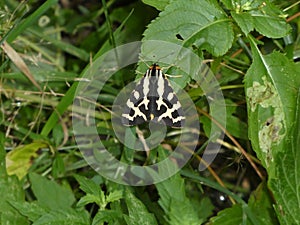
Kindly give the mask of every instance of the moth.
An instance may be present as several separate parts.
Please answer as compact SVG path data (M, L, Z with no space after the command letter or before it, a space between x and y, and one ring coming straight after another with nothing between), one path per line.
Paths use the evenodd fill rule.
M141 80L137 84L135 88L131 93L127 101L122 114L121 120L123 125L127 126L131 126L140 124L151 121L157 123L161 123L171 127L176 127L178 128L183 126L185 122L184 112L180 103L177 97L166 76L161 69L158 64L152 64L146 72Z

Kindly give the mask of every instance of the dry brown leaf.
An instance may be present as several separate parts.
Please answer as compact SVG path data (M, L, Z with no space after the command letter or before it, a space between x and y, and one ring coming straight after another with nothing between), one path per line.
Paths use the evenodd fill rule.
M10 59L17 67L34 85L35 86L40 90L41 90L41 88L34 78L32 74L27 66L23 60L17 52L16 52L5 40L1 46L1 47Z

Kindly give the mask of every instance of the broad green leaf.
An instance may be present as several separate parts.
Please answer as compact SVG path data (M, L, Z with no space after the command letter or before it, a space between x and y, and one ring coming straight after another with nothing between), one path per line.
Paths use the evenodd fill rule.
M25 202L25 194L21 183L16 176L8 176L6 172L5 161L5 153L4 144L5 140L4 135L1 131L0 133L0 191L1 195L0 208L0 224L9 224L16 225L23 224L25 225L29 223L26 218L19 213L9 202Z
M148 212L148 211L144 204L137 198L127 189L126 192L125 199L128 210L128 214L130 215L124 215L124 218L127 223L127 224L136 225L153 225L157 224L157 222L153 214Z
M215 207L212 202L208 196L201 196L201 200L199 200L200 198L200 196L195 197L197 198L190 198L193 206L196 212L198 212L198 215L201 220L204 221L208 220L209 217L212 216L213 212ZM199 193L198 194L199 196Z
M251 13L245 12L238 13L234 12L231 12L231 14L233 18L237 23L245 35L249 35L247 34L254 30L254 18L249 14Z
M231 9L231 10L235 8L235 3L238 1L226 0L222 0L219 2L222 2L226 8Z
M80 189L84 191L87 194L81 198L77 204L78 207L80 207L90 203L96 203L100 208L101 209L105 209L106 205L111 202L117 201L123 197L123 193L122 190L117 190L110 192L106 197L99 185L97 185L94 181L78 175L75 175L76 180L78 181L80 185Z
M64 134L65 136L63 129L63 128L61 124L57 124L53 129L53 142L55 146L59 146L64 140Z
M300 203L299 189L300 185L298 179L300 172L300 163L298 154L299 142L299 93L300 81L298 77L300 66L289 61L286 57L279 53L273 53L267 56L263 56L259 51L253 39L251 38L251 43L253 55L253 63L247 74L245 79L247 100L249 121L249 133L253 147L268 172L269 178L269 185L275 198L276 204L276 212L279 219L282 224L298 224L300 220L298 211Z
M65 172L65 164L61 155L62 154L57 153L55 156L55 157L52 164L52 176L55 178L61 177Z
M22 179L28 172L28 171L32 164L34 159L38 157L38 151L43 148L49 148L51 149L50 145L45 141L41 140L33 142L33 143L22 146L20 146L9 152L6 156L6 160L7 172L9 175L13 175L13 174L17 175L19 179Z
M152 6L161 11L168 5L171 0L142 0L142 2L148 5Z
M96 196L91 194L86 194L85 196L81 197L79 201L77 202L76 206L79 207L83 207L88 204L93 203L95 203L100 206L101 210L103 208L105 208L106 204L102 202L101 201L99 197L100 196Z
M162 182L155 184L158 191L160 198L158 202L160 206L161 206L165 213L165 219L170 223L168 224L177 225L177 224L186 225L201 224L201 220L198 216L197 212L193 206L189 198L187 198L185 191L185 187L183 178L178 173L173 176ZM159 153L159 157L165 158L164 152L160 150ZM176 167L175 163L173 167ZM158 171L159 173L162 171Z
M216 56L218 56L226 53L232 44L234 36L230 20L228 19L226 15L218 5L213 1L204 0L200 1L196 0L184 1L176 0L178 1L171 1L169 5L166 6L164 11L160 13L158 17L150 24L145 32L143 41L152 40L158 40L170 42L187 47L195 46L200 49L204 49ZM146 53L151 55L151 51L145 50L142 54Z
M54 210L48 213L41 216L38 220L34 221L34 225L46 225L44 224L51 225L71 225L69 224L76 225L85 225L90 224L89 218L89 214L85 211L81 211L72 209L67 209L69 210Z
M265 36L272 38L280 38L286 36L290 30L290 26L286 23L284 16L280 10L273 5L274 4L269 1L261 0L257 1L253 1L254 5L253 9L252 8L249 12L253 19L254 27L258 32Z
M296 103L294 121L294 125L289 128L288 134L287 138L285 138L283 147L285 151L280 153L275 156L274 160L276 165L275 172L275 176L269 180L269 185L272 191L276 201L276 205L275 207L278 218L280 220L280 224L300 224L300 216L299 212L300 198L300 154L299 150L300 142L300 132L299 134L300 126L300 89L298 84L298 95Z
M286 23L285 18L286 17L272 2L268 0L244 1L236 1L222 0L222 1L228 9L232 10L231 14L233 18L237 23L245 35L247 36L250 31L256 30L263 35L272 38L278 38L286 36L290 30L290 26Z
M106 201L109 202L113 202L119 200L123 197L123 191L121 190L115 190L111 192L106 196Z
M98 225L103 223L106 222L110 224L115 224L117 223L113 223L119 219L123 216L119 211L111 210L105 210L103 211L98 211L98 212L95 216L92 222L92 225Z
M247 225L253 224L251 225L257 225L251 223L245 219L243 221L243 210L241 205L240 204L236 204L230 208L227 208L219 212L217 216L213 217L212 217L210 221L212 225L236 225L240 224Z
M278 225L278 221L276 217L276 215L273 209L274 200L273 199L267 186L266 182L262 182L250 196L248 204L251 209L256 216L258 218L261 220L262 224L267 224Z
M100 186L96 184L93 180L88 179L82 176L76 175L75 176L76 180L78 181L80 185L80 189L84 191L86 194L87 195L83 196L77 204L77 206L82 206L91 203L95 202L101 209L104 209L105 208L107 204L105 198L104 192L101 190Z
M0 180L7 179L8 176L7 175L5 159L6 156L6 152L4 148L5 141L5 137L4 133L0 131Z
M171 199L169 207L170 207L167 213L166 218L169 222L169 224L174 224L174 225L178 224L185 225L201 224L207 219L205 218L199 218L198 214L193 206L191 201L187 198L183 201L179 201L176 199Z
M10 202L11 205L16 209L23 215L29 219L31 221L35 221L41 217L41 216L46 214L47 212L47 211L35 202L30 202L32 203L26 202L21 202L23 203L17 202Z
M258 157L269 173L269 177L273 177L274 165L274 157L280 152L285 152L284 141L287 137L287 133L295 119L294 111L296 110L296 101L297 89L300 85L300 81L297 75L300 67L289 61L286 57L279 53L275 52L267 56L263 56L258 49L253 38L250 38L253 56L253 62L245 77L245 90L247 99L249 131L249 137L253 147Z
M104 194L99 185L98 185L92 180L82 176L75 174L74 176L80 185L80 189L84 191L84 192L88 194L92 194L98 196L103 195L104 197Z
M38 203L42 206L48 208L46 209L58 210L62 210L69 209L74 202L75 198L71 190L68 189L59 185L53 181L48 180L44 177L41 176L37 174L31 173L29 176L32 190L37 199Z

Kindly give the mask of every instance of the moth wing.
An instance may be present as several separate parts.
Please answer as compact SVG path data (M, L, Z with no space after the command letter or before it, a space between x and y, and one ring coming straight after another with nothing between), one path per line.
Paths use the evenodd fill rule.
M149 108L148 109L149 101L147 98L147 94L144 89L145 77L143 77L138 83L135 88L131 93L126 103L122 114L121 121L123 125L128 126L132 126L136 125L141 124L148 121L150 117Z
M184 112L176 94L171 86L169 82L166 78L162 76L162 79L159 80L158 89L157 94L158 92L158 96L156 100L156 106L152 108L154 109L153 113L155 117L154 122L161 122L161 121L168 126L173 127L183 127L185 123L185 119ZM164 90L159 90L162 89Z
M161 117L161 121L168 126L172 127L176 127L179 128L184 126L185 124L185 119L183 110L179 101L175 104L177 105L173 105L173 107L170 112L169 112L166 114L171 116L165 116Z

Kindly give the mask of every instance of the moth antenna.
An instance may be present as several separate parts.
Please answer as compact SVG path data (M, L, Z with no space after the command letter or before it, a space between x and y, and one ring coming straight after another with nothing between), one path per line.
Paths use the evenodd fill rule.
M175 75L165 74L165 76L170 77L178 78L184 76L182 75Z
M144 75L144 73L140 71L136 70L135 71L136 73L142 75Z

